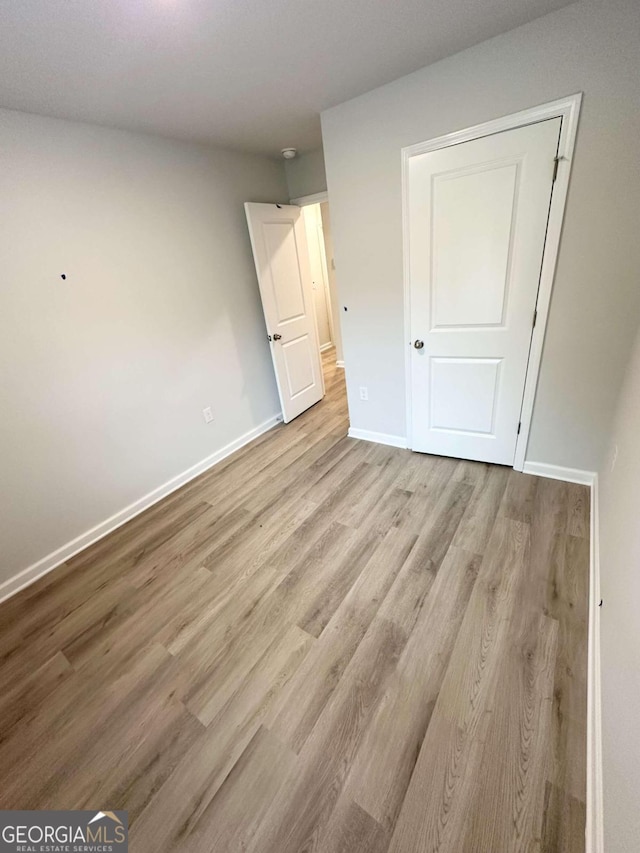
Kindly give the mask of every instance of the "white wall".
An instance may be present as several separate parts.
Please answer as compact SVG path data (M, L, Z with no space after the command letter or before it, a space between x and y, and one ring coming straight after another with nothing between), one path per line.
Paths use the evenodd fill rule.
M299 155L292 160L284 161L289 197L291 199L326 191L327 187L323 149L319 148L312 151Z
M601 612L601 646L605 848L608 853L637 853L640 845L640 810L638 806L640 794L640 666L639 661L640 639L640 332L620 395L611 439L600 472L600 562L602 607ZM616 446L619 452L612 471Z
M589 470L597 470L640 311L638 222L640 218L640 171L638 161L640 130L640 4L635 0L577 3L332 109L322 114L323 140L331 208L339 295L349 312L341 314L351 422L354 428L405 436L405 407L400 152L402 147L580 91L584 97L565 222L527 459ZM357 387L368 386L369 402L359 401Z
M2 508L0 514L0 583L276 414L279 407L242 202L288 199L282 164L267 159L9 111L0 111L0 252L2 276L0 295L0 468ZM215 422L205 426L201 409L212 406Z

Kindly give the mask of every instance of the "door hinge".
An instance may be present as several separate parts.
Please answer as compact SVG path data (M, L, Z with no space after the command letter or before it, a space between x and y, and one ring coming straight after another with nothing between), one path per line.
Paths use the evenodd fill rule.
M517 435L519 435L521 430L521 422L519 422L517 430Z
M535 328L537 320L537 309L535 309L534 312L533 316L533 320L532 327Z
M557 178L559 163L562 160L567 159L563 156L556 156L554 159L554 166L553 170L552 183L556 183L555 182Z

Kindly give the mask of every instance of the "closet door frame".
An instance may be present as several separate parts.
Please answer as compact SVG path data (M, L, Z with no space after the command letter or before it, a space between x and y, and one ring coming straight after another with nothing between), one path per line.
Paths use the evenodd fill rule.
M546 328L574 151L582 94L578 93L567 97L403 148L401 152L402 187L403 249L405 377L407 446L412 449L411 348L411 303L409 261L409 162L412 157L497 133L556 117L562 118L555 179L550 206L548 225L540 276L536 322L533 332L523 397L520 431L517 438L513 468L521 472L524 467Z

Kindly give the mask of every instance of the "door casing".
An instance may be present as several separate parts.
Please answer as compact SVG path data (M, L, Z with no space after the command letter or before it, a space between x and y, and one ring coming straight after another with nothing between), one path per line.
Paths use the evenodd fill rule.
M528 441L555 271L575 143L582 93L577 94L406 147L401 150L403 243L404 323L407 447L412 448L413 440L411 432L412 415L411 304L409 257L409 174L408 163L412 157L559 116L562 120L558 152L558 167L552 195L538 291L536 324L533 328L521 410L521 426L517 439L513 468L518 471L523 470Z

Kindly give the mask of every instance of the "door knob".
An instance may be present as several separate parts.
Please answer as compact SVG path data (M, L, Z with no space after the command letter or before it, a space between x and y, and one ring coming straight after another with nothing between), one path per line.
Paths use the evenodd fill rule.
M273 335L273 340L276 341L281 340L282 336L281 335L276 333L276 334Z
M414 347L419 350L423 348L424 346L424 341L417 339L416 339L414 343Z

